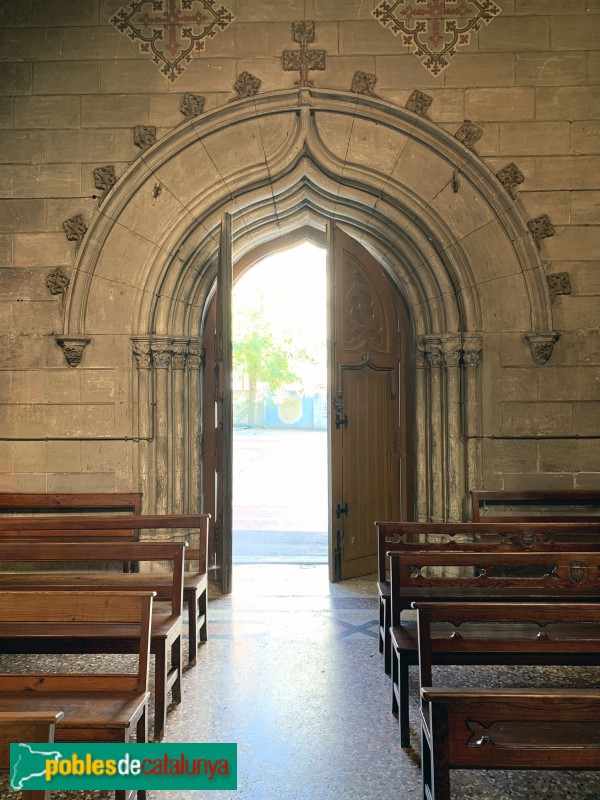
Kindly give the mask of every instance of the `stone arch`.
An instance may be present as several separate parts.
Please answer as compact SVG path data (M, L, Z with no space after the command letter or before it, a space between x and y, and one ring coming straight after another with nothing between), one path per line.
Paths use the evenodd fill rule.
M480 159L435 123L378 98L329 90L301 89L260 95L214 109L177 127L133 163L104 200L81 248L66 310L64 337L91 337L88 359L93 360L95 338L111 334L120 345L124 368L133 371L131 437L138 442L139 479L150 509L175 511L198 507L200 433L198 416L203 308L214 281L219 221L224 210L234 217L234 259L303 225L321 230L333 219L376 257L400 288L411 314L416 338L415 373L417 400L417 517L460 519L466 489L476 485L478 472L479 356L484 338L505 330L532 331L551 329L551 311L537 248L514 201ZM124 342L131 342L137 367L134 371ZM184 433L191 446L173 446ZM461 404L468 409L468 423L461 415Z

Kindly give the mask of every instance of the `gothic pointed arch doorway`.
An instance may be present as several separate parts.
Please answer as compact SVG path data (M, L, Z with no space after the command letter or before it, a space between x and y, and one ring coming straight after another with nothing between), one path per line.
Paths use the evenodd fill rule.
M401 290L412 324L411 380L414 387L414 503L416 520L464 520L469 490L483 486L487 446L502 430L502 400L481 390L499 379L500 368L492 355L500 338L522 349L534 339L554 343L553 312L542 260L519 206L487 164L440 125L380 98L327 89L301 89L261 94L218 107L173 129L131 164L104 198L80 249L66 302L60 341L85 350L85 367L111 370L104 392L114 411L110 434L124 443L123 480L144 494L144 510L154 513L196 511L205 507L202 414L203 382L210 370L203 336L206 307L216 279L220 218L231 213L233 261L304 226L323 232L332 220L370 253Z
M377 549L374 524L375 519L414 519L412 372L412 327L402 295L374 258L357 241L333 224L328 238L313 228L305 227L248 253L233 266L234 281L268 254L289 248L306 239L327 246L328 344L328 421L329 575L333 581L375 572ZM231 446L231 432L224 428L219 412L221 381L214 379L224 367L219 361L218 290L208 312L203 336L206 350L204 393L204 494L207 510L215 517L215 566L219 569L223 591L231 591L232 511L223 507L218 498L231 497L231 475L223 472L232 459L223 456Z

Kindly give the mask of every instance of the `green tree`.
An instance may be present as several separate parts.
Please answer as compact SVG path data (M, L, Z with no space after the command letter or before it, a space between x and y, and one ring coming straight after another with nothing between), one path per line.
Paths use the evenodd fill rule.
M248 418L249 424L254 424L256 404L268 394L286 387L291 388L301 380L294 370L294 364L300 361L315 362L304 349L295 347L291 339L277 340L261 311L253 312L237 314L234 319L233 330L233 367L239 378L247 382L249 393L248 399L249 405Z

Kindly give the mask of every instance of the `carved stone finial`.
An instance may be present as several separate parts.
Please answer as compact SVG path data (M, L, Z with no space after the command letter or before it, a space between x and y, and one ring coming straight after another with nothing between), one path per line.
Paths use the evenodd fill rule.
M552 355L555 344L560 339L560 334L552 331L538 333L532 332L525 335L525 338L530 348L533 359L536 364L541 365L546 364Z
M546 213L528 221L527 226L531 233L539 249L542 239L554 236L555 232L555 229L548 215Z
M315 22L311 20L301 20L292 22L292 38L294 42L300 45L300 49L295 50L287 49L283 51L282 58L283 71L299 71L299 78L294 85L299 88L304 87L314 87L314 83L309 77L309 71L324 71L326 67L326 51L319 49L309 49L308 45L315 42Z
M134 144L144 152L156 143L157 137L155 126L137 125L134 128Z
M62 349L66 360L70 367L77 367L81 362L84 350L91 340L89 337L56 337L56 342Z
M70 283L70 279L63 269L59 267L48 273L46 277L46 286L52 295L66 295Z
M367 73L363 71L356 71L353 76L351 87L351 91L356 93L374 97L378 96L374 92L375 83L377 82L377 77L375 74Z
M63 221L62 226L68 241L76 241L76 250L78 249L88 228L82 214L77 214L72 217Z
M188 119L191 119L203 113L205 105L206 99L204 96L192 93L185 93L181 99L180 108L181 114Z
M415 89L409 97L405 105L406 109L420 116L426 116L426 113L433 101L432 97L417 89Z
M237 78L234 85L234 90L236 94L232 101L233 101L247 97L258 95L262 81L257 77L246 71L243 71Z
M572 292L572 286L569 273L567 272L560 272L547 275L547 280L551 302L554 302L555 298L560 295L570 295Z
M106 165L95 168L93 171L94 184L96 189L101 193L98 199L98 205L100 206L111 189L117 182L116 170L114 165Z
M514 191L516 187L524 182L525 178L523 174L514 162L511 162L496 173L496 176L500 182L509 193L510 195L514 197Z
M473 150L476 143L483 135L483 128L477 125L470 120L465 120L463 123L454 134L455 138L469 149Z

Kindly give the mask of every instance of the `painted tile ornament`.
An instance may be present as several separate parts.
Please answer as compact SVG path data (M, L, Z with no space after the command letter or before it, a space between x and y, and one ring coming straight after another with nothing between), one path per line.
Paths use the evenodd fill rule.
M155 63L160 66L160 71L173 83L182 73L192 57L204 51L207 40L214 38L218 32L226 29L235 19L233 12L215 0L132 0L128 7L123 7L110 19L110 23L133 41L139 41L139 52L150 56Z
M389 28L395 36L400 36L403 44L411 48L426 69L435 76L441 74L449 65L451 59L460 47L470 44L472 34L478 31L483 24L488 24L501 12L501 8L491 0L381 0L372 12L372 16L384 27Z

